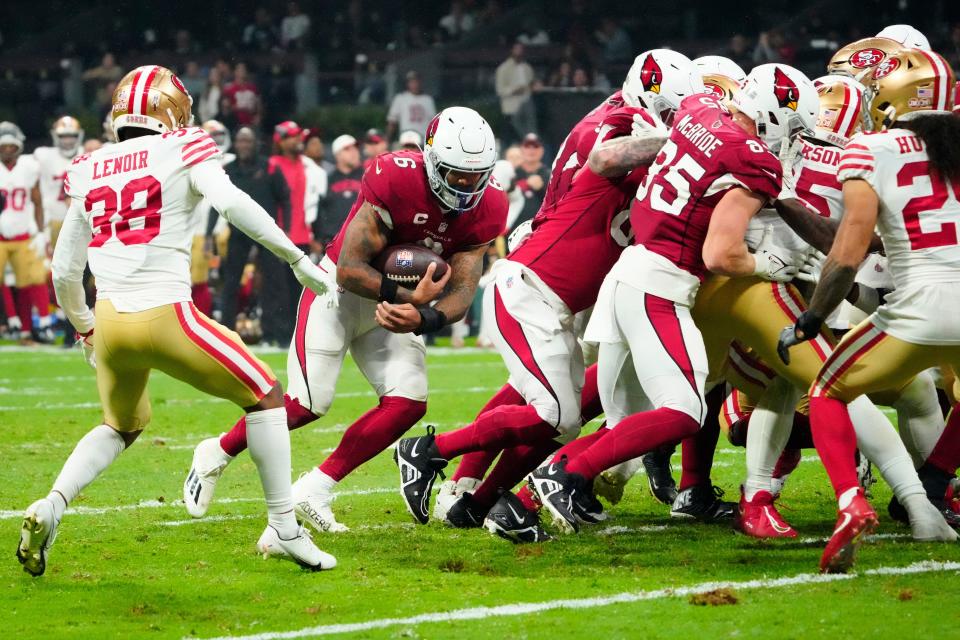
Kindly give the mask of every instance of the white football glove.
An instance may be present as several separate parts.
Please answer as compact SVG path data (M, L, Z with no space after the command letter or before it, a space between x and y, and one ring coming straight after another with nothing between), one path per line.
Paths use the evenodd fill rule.
M755 259L756 265L754 274L767 281L784 282L789 282L797 276L798 271L797 267L778 255L768 250L760 249L753 254Z
M328 289L326 282L328 277L326 273L311 261L305 253L300 259L290 265L298 282L318 295L323 295L327 293Z
M533 219L529 219L517 226L510 234L507 239L507 249L508 253L514 251L520 244L527 237L532 233Z
M30 240L30 247L41 260L45 260L47 257L47 247L48 245L47 238L44 232L38 232L33 235Z
M649 157L642 164L651 164L669 137L670 130L657 119L652 125L639 114L634 114L631 129L631 136L639 150Z
M799 169L803 139L798 135L794 140L784 139L780 149L779 158L783 174L781 191L777 198L779 200L791 198L796 198L796 173Z
M815 284L819 281L826 255L815 249L811 249L806 255L803 262L799 268L796 279Z
M93 329L88 334L82 335L78 334L76 344L80 346L82 355L84 359L91 368L96 369L96 362L93 341Z

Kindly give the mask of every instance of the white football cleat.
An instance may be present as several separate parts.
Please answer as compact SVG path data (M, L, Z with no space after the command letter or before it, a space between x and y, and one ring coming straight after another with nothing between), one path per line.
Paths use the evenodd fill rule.
M912 496L907 499L911 504L908 510L912 536L914 540L923 541L932 541L955 542L958 538L958 533L948 525L940 511L924 496L911 500Z
M191 468L183 487L183 500L189 514L195 518L200 518L205 515L212 501L216 484L233 457L224 452L220 444L220 436L203 440L195 449Z
M292 486L292 494L296 518L319 533L339 533L349 531L347 526L337 521L330 506L336 497L332 492L315 487L310 487L309 477L310 471L302 474Z
M444 521L449 510L452 506L464 493L473 493L481 483L481 479L465 477L456 481L450 480L446 480L441 485L435 502L433 514L434 519L440 521Z
M47 553L52 546L56 537L59 523L55 516L53 505L49 499L43 498L29 506L25 512L21 527L20 540L16 555L24 570L35 577L42 575L45 570Z
M320 550L314 543L307 529L303 525L299 527L297 534L294 538L287 540L281 539L276 529L268 524L257 543L257 549L264 559L272 557L292 561L304 568L314 571L327 570L335 567L337 562L335 557Z

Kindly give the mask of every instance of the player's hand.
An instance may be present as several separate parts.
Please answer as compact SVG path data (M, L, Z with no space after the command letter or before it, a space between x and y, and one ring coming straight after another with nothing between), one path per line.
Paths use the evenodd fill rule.
M49 257L47 252L48 246L46 235L42 232L38 232L33 235L30 240L30 245L34 252L41 260Z
M669 135L669 130L660 120L655 118L652 124L639 114L634 114L632 118L631 133L632 137L640 139L657 139L655 138L666 139Z
M77 334L76 344L80 346L82 354L87 364L95 370L96 368L96 362L93 341L93 335L94 331L92 329L86 334Z
M305 253L300 259L290 265L298 282L318 295L323 295L327 293L328 287L326 283L327 275L322 269L312 263Z
M375 313L376 320L381 326L390 331L396 333L410 333L418 329L421 323L421 315L417 307L411 304L393 304L386 302L380 302L377 306Z
M803 144L802 138L798 136L792 140L788 138L783 139L780 149L779 158L783 174L781 191L777 198L779 200L789 199L797 197L795 172L797 164L800 160L800 156Z
M798 319L795 325L786 327L781 331L777 346L777 352L780 358L785 364L789 365L790 361L789 348L797 344L813 339L820 332L823 320L808 310L802 313Z
M769 250L759 249L753 254L755 259L756 265L754 274L767 281L782 282L789 282L797 276L798 272L797 267L776 253Z
M410 302L414 306L418 306L430 303L434 300L442 293L452 274L452 269L448 268L444 276L435 282L433 276L437 267L437 262L431 262L427 267L426 271L413 292Z
M805 258L798 271L796 279L815 284L819 281L822 269L826 256L816 249L813 249L806 254Z
M534 191L540 191L544 186L544 180L540 175L534 174L527 177L527 184L530 189Z

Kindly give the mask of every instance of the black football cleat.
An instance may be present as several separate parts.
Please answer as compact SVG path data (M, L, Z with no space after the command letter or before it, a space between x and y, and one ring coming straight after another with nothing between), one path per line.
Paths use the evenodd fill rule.
M482 526L491 533L515 543L537 543L550 540L551 536L545 532L541 525L538 514L527 509L516 495L510 492L504 492L501 497L488 512Z
M528 484L543 505L550 513L557 527L565 533L575 533L579 531L580 522L596 523L606 519L602 506L590 490L590 484L579 474L566 472L567 457L563 456L559 462L549 464L534 471L529 477Z
M480 528L483 524L487 509L476 502L473 498L473 493L465 492L451 506L444 519L444 523L453 528Z
M433 485L437 475L444 477L441 471L449 463L438 452L434 443L435 426L427 426L427 435L419 437L400 439L394 453L394 459L400 471L401 483L400 492L408 510L418 523L425 524L429 521L430 498Z
M672 467L669 461L675 449L671 448L657 449L646 454L641 458L648 480L648 484L651 494L660 502L667 505L672 505L678 494L675 481L672 475Z
M707 484L691 486L679 492L671 508L671 517L694 520L705 522L713 522L732 519L737 514L737 503L724 501L719 499L724 495L724 491L718 487Z

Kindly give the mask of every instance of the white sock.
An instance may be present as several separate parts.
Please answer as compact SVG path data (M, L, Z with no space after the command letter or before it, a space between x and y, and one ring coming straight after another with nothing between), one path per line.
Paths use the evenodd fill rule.
M855 428L859 449L872 462L877 466L879 472L889 485L900 502L906 506L907 496L926 493L918 477L911 458L905 446L891 423L877 407L865 396L860 396L848 405L850 415Z
M859 489L860 488L855 487L847 490L839 496L838 501L838 505L841 510L846 508L851 504L853 499L856 495Z
M642 456L625 461L605 471L613 474L625 482L629 481L642 467Z
M289 435L285 407L249 412L246 417L248 447L251 457L258 468L267 508L269 524L277 530L281 538L288 539L295 537L298 531L298 526L294 515L290 480L291 468Z
M939 404L934 380L928 370L917 375L914 379L903 391L900 397L892 406L897 410L899 431L906 447L913 459L915 467L919 467L929 456L945 428L945 421Z
M68 504L75 499L78 494L104 471L125 449L125 443L121 434L107 425L101 424L90 431L79 441L65 463L48 496L52 501L57 519L61 518Z
M321 492L332 493L339 482L323 472L316 466L305 478L312 493L317 493Z
M758 491L774 492L771 481L774 468L791 434L795 409L799 398L799 391L783 378L777 378L772 382L750 417L746 446L746 461L747 473L743 488L745 500L752 500Z

